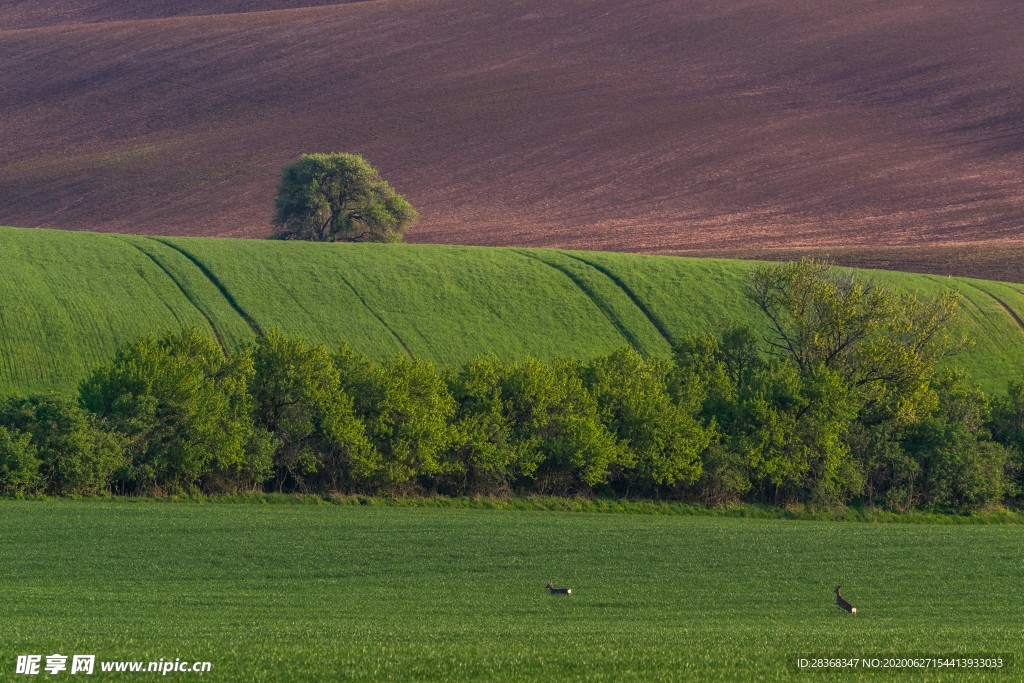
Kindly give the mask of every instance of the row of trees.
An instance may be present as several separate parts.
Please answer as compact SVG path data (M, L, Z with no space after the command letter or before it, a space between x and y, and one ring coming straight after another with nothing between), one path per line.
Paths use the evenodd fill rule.
M76 401L42 396L0 401L0 492L70 494L249 491L603 494L695 500L714 505L736 501L830 505L859 501L894 509L966 509L1017 502L1024 479L1024 382L1012 383L1007 395L991 400L960 371L941 369L941 361L964 346L949 330L957 303L952 296L926 300L882 289L811 261L756 270L751 281L750 295L768 320L768 336L743 328L686 337L671 360L646 358L629 349L589 361L502 361L489 355L443 372L427 361L403 358L377 363L347 347L335 351L272 331L250 347L229 355L200 333L134 342L82 384Z

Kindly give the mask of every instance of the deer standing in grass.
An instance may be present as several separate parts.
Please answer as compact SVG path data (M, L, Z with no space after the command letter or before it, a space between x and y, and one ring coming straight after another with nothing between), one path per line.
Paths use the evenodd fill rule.
M837 586L834 591L836 596L836 605L840 608L854 615L857 613L857 609L842 596L840 592L841 587Z
M550 580L546 586L552 595L571 595L572 591L571 588L556 588Z

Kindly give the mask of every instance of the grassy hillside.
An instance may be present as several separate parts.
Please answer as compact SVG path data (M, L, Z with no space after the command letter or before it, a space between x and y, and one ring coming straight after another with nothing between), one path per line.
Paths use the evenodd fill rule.
M665 355L685 333L716 329L735 321L758 325L761 319L742 293L750 262L589 252L419 245L321 244L205 238L168 238L1 228L0 245L0 392L71 391L90 369L110 358L118 346L140 335L199 326L227 348L236 348L271 326L334 346L344 342L379 359L405 353L451 365L489 351L507 359L526 355L591 357L629 344L647 354ZM930 295L946 287L957 287L965 297L963 324L977 345L959 360L987 389L1002 390L1007 377L1024 372L1024 286L982 281L873 271L872 277Z
M512 0L482 5L479 0L344 2L324 0L153 0L148 2L0 0L0 88L5 112L0 119L0 224L198 235L264 236L268 231L279 170L305 151L354 151L365 155L422 213L412 241L636 251L725 248L911 245L1021 241L1021 207L1024 203L1024 6L1017 0L907 2L774 0Z
M993 681L1020 680L1024 609L1019 598L1021 525L954 526L817 522L549 512L286 505L175 504L146 501L0 501L0 524L5 530L4 619L0 621L0 677L13 679L16 653L93 653L98 661L171 659L212 662L204 681L419 680L676 681L859 680L863 671L806 676L793 667L796 657L1003 656L1004 670L984 673L953 670L881 674L868 680ZM835 608L832 590L837 583L859 610L855 618ZM544 587L549 578L574 589L571 597L550 596Z

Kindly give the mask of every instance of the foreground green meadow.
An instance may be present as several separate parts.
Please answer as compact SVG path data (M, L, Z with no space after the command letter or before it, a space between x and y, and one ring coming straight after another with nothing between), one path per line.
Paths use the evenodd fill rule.
M102 660L208 659L213 667L201 680L702 680L849 679L861 673L797 674L789 663L798 655L1020 654L1024 630L1024 604L1019 597L1024 570L1024 525L960 526L849 523L500 510L187 503L130 500L41 502L0 500L0 591L5 595L0 630L0 679L14 678L17 654L92 653ZM839 582L860 612L855 618L834 608L831 589ZM1005 672L966 679L1018 680L1024 670L1018 656ZM573 587L573 597L553 597L543 588L548 578ZM964 673L931 673L913 680L965 680ZM170 674L180 680L198 680L194 674Z
M751 262L590 252L425 245L335 244L211 238L164 238L0 227L0 394L52 391L70 393L89 372L110 359L118 348L144 334L162 334L196 326L232 350L254 339L258 332L273 327L335 348L343 342L378 360L406 353L447 365L461 363L487 352L509 361L529 355L545 360L558 356L595 357L629 345L645 355L665 356L686 333L714 331L731 324L762 325L761 316L743 294ZM958 360L988 392L1005 392L1006 380L1024 372L1024 285L872 270L870 277L933 297L944 288L957 288L964 295L962 329L977 344Z

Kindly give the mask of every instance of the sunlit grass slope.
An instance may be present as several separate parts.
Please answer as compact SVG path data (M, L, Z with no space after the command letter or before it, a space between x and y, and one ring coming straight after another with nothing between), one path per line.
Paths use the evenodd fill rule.
M2 230L0 234L0 389L9 390L67 389L93 365L109 357L119 344L141 334L179 329L183 326L205 326L203 316L169 280L166 274L148 257L125 239L108 235Z
M4 618L0 622L0 672L13 674L16 653L93 653L99 661L178 659L211 661L203 681L460 680L530 681L1020 680L1024 606L1019 598L1023 526L964 526L848 523L560 512L292 505L199 504L123 501L2 501ZM799 657L1004 656L1007 669L989 674L953 670L865 676L862 670L831 674L796 673L792 663ZM859 610L855 618L835 608L832 590L837 583ZM550 596L544 587L548 579L573 588L572 597Z
M71 391L89 370L110 357L118 346L138 335L199 327L228 348L237 348L272 326L334 347L345 342L378 359L405 353L451 365L488 351L508 360L528 354L546 359L558 356L591 357L629 344L646 354L668 356L672 344L690 332L713 331L736 321L760 325L758 314L743 295L750 262L589 252L424 245L321 244L202 238L167 238L4 228L0 230L0 392ZM958 361L989 390L1003 390L1006 378L1024 372L1024 286L990 282L866 270L865 275L929 295L953 286L965 295L963 325L977 344Z

